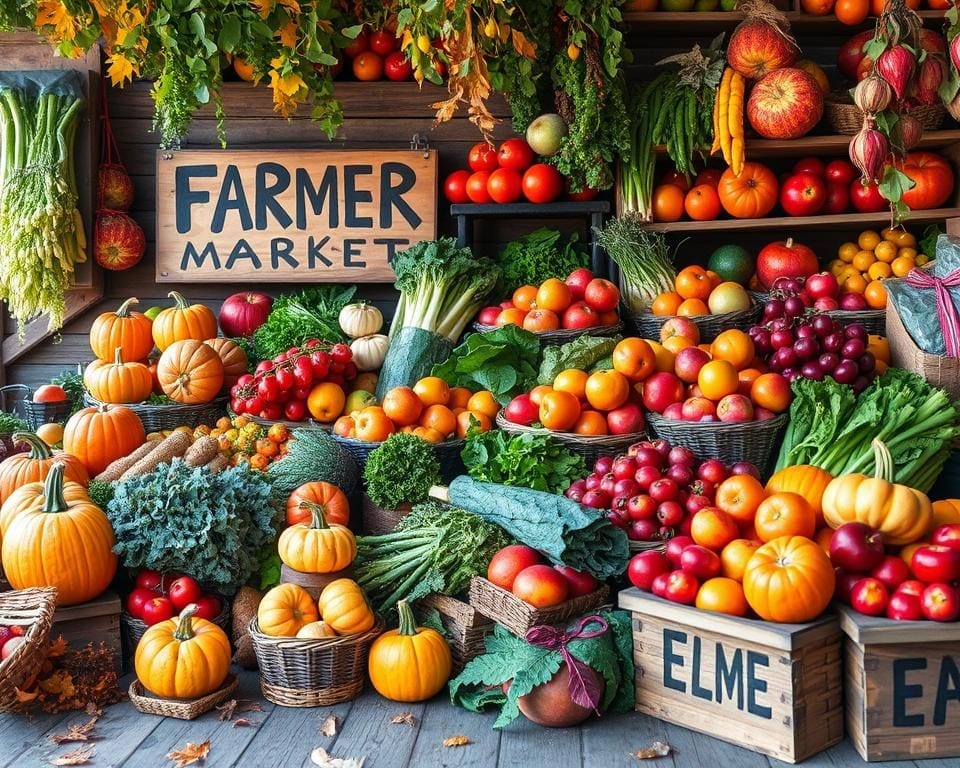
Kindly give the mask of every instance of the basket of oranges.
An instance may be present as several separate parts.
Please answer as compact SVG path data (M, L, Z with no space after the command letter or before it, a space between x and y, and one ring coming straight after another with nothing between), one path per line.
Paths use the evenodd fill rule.
M686 317L699 328L701 341L710 342L725 329L734 328L746 330L757 322L762 312L762 307L741 284L731 281L724 281L716 273L699 266L688 266L680 271L675 278L674 290L659 294L652 303L648 312L631 312L630 317L640 337L659 339L662 326L673 317Z

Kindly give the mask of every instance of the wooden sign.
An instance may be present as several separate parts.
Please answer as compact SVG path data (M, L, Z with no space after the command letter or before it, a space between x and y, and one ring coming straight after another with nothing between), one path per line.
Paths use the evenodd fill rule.
M707 612L664 600L631 588L619 594L619 606L632 614L637 710L786 762L796 763L841 741L843 731L840 632L835 616L805 625L779 625Z
M419 241L435 239L437 231L437 151L385 150L354 151L328 150L196 150L157 155L157 282L392 282L395 278L389 263L395 253Z

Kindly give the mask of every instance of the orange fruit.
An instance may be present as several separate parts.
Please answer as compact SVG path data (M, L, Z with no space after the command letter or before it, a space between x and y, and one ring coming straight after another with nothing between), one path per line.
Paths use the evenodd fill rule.
M867 282L861 274L855 274L845 280L843 284L844 289L848 292L861 294L865 292Z
M850 242L845 242L838 250L838 258L846 263L850 263L859 251L859 247L856 243Z
M864 293L864 297L869 307L873 309L885 309L887 302L887 293L881 282L875 280L867 285Z
M867 271L876 261L875 255L872 251L864 250L860 250L856 255L851 262L853 267L861 272Z
M357 439L370 442L380 442L385 440L396 430L394 425L381 406L368 406L360 411L354 418Z
M653 350L655 357L655 367L658 372L674 372L674 365L675 353L659 342L648 339L644 339Z
M699 184L690 189L685 196L684 203L684 208L688 216L694 221L708 221L716 219L720 215L721 209L720 199L716 187L709 184Z
M738 371L739 386L738 391L745 396L750 397L751 390L753 382L763 375L761 369L750 367Z
M578 369L568 369L559 373L554 380L553 385L553 390L558 391L568 392L580 399L585 399L586 395L586 386L589 376L586 372Z
M867 349L873 353L876 359L889 364L891 360L889 343L886 337L872 334L868 338Z
M552 387L548 385L538 385L531 390L529 394L531 401L535 404L539 406L544 396L548 393L553 391Z
M752 385L749 395L754 404L763 407L776 413L781 413L789 408L792 398L792 392L788 380L779 373L765 373L758 377Z
M885 279L892 276L892 269L890 264L879 261L871 265L867 272L871 280L876 281Z
M905 277L916 264L915 260L904 256L897 256L890 265L894 276L897 277Z
M383 58L376 53L369 51L365 51L354 58L352 67L354 75L358 81L376 81L381 79L383 75L384 65Z
M233 69L240 79L246 82L254 82L254 67L241 57L234 57L233 62Z
M714 360L724 360L732 364L737 371L744 369L750 364L755 355L755 346L749 335L741 330L733 328L721 332L710 345L710 353Z
M711 270L707 269L706 273L710 280L711 287L711 291L717 287L724 282L723 278L717 273Z
M333 429L333 433L342 437L355 437L355 423L354 418L348 415L345 415L338 418L334 424Z
M688 347L694 346L694 342L689 338L677 335L668 338L662 342L662 346L673 355L675 355L681 350ZM673 372L672 364L668 371Z
M753 523L756 511L767 495L763 485L757 479L750 475L732 475L725 480L716 488L715 503L718 508L727 513L740 525L749 525Z
M513 324L521 327L526 316L526 311L515 308L502 309L495 322L496 327L501 327Z
M713 287L709 276L703 267L694 265L683 268L677 275L675 279L675 287L678 294L684 299L698 299L706 301Z
M699 609L743 617L747 615L749 608L742 585L734 579L725 577L715 577L702 584L696 596L695 605Z
M763 542L767 542L782 536L804 536L810 538L814 536L816 528L816 515L813 509L803 496L792 492L778 492L771 495L761 503L757 509L754 523L757 534Z
M495 418L501 407L494 397L492 393L486 390L482 390L473 394L470 398L467 404L467 409L476 413L480 413L491 419Z
M834 530L828 527L823 527L816 532L814 539L824 552L829 556L830 550L830 543Z
M716 402L725 396L737 392L739 387L739 380L737 371L732 364L724 360L711 360L702 366L698 375L697 384L705 397Z
M545 428L557 431L567 431L573 428L579 418L581 410L580 401L573 395L568 392L551 391L543 394L539 406L539 420Z
M446 437L437 430L435 428L419 426L413 429L413 434L426 442L434 444L444 442Z
M652 210L653 220L659 222L675 222L682 218L684 211L685 192L679 187L673 184L662 184L653 190Z
M618 408L626 402L630 391L630 383L624 375L614 370L601 370L589 375L585 385L585 396L590 405L597 410L608 411Z
M549 278L540 285L536 295L536 308L545 309L557 313L561 313L569 307L572 302L572 296L569 288L564 281L557 278Z
M447 404L451 409L458 408L466 409L473 392L465 387L454 387L449 390L449 401Z
M522 324L523 329L532 332L542 332L556 330L560 328L560 318L557 313L550 310L537 308L527 313Z
M405 426L412 425L417 423L423 410L424 405L417 393L410 387L394 387L384 397L382 408L387 415L397 426Z
M572 431L577 434L586 435L604 435L608 434L608 426L605 417L597 411L589 410L583 410L574 425Z
M683 317L692 317L706 315L710 314L709 308L703 300L695 298L685 299L678 308L677 315Z
M741 535L734 519L727 513L715 507L706 507L699 510L692 519L690 534L695 543L713 550L719 552L731 542Z
M428 376L417 381L413 388L414 391L420 399L424 406L439 405L447 405L450 400L450 387L444 380L439 377L433 376Z
M870 12L870 4L869 0L838 0L834 6L834 13L837 19L843 24L849 26L855 26L860 24L866 19Z
M515 290L511 299L515 308L525 311L530 311L535 305L538 287L530 285L522 285Z
M456 416L456 436L464 439L471 428L479 432L485 432L492 429L492 422L490 418L481 413L475 413L468 410L462 412Z
M340 386L332 382L324 382L314 386L310 391L307 402L307 407L312 417L318 421L329 423L334 422L342 413L346 400L346 395Z
M722 575L737 581L742 581L744 571L749 560L757 549L761 546L762 542L745 538L740 538L732 541L725 546L721 552Z
M675 316L683 300L679 293L673 292L666 292L658 295L654 300L650 307L652 314L659 316Z
M420 426L431 428L435 429L442 434L445 438L456 431L457 423L457 418L447 406L440 404L432 404L427 407L421 416L419 422Z
M874 253L878 261L882 263L891 263L898 254L898 248L896 244L888 240L884 240L877 245L874 250Z
M639 382L650 376L656 369L656 359L654 351L648 342L640 338L628 337L619 342L614 349L611 357L614 370L622 374L631 382Z
M872 251L877 247L883 239L880 234L872 230L864 230L859 236L857 242L858 245L861 250Z

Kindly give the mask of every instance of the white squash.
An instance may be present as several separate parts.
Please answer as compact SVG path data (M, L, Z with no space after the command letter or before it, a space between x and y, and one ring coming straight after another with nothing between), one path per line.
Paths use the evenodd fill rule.
M371 304L361 302L344 306L338 317L338 321L341 328L350 338L359 338L379 333L383 324L383 316L379 309Z
M360 372L377 370L381 367L386 356L389 345L389 340L387 336L382 334L374 334L354 339L350 345L353 355L353 361Z

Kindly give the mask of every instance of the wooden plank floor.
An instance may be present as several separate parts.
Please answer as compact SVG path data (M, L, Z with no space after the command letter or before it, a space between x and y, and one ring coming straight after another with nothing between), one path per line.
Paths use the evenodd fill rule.
M96 767L155 768L172 765L165 755L189 742L211 741L211 750L202 768L245 766L252 768L310 768L310 752L319 745L336 757L366 757L365 768L512 768L517 765L526 768L625 768L642 765L646 768L782 768L782 763L637 713L601 718L576 729L543 729L521 718L503 731L493 731L494 714L477 715L452 706L444 694L424 704L405 705L388 702L369 690L353 702L327 708L299 709L276 707L261 698L256 673L241 673L237 698L258 699L264 711L244 713L251 725L237 728L229 721L219 721L215 711L191 722L140 714L127 701L107 709L96 726L96 752L89 765ZM89 719L82 712L73 714L25 718L0 714L0 768L50 765L49 760L79 745L52 745L48 737ZM866 765L847 741L803 763L811 768L859 768ZM638 761L629 754L658 740L671 744L675 752L665 759ZM960 759L869 764L878 768L946 768L960 765ZM340 724L336 736L323 737L319 727L330 713L336 715ZM465 747L443 748L442 740L455 735L468 736L471 743ZM407 711L415 717L415 725L389 723L394 716Z

